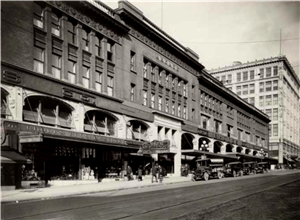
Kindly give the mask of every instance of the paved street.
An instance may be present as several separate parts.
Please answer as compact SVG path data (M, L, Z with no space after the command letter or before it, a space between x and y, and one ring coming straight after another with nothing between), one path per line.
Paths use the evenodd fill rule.
M291 174L284 172L279 172L265 175L254 175L235 178L227 178L220 180L216 180L182 183L146 188L107 192L73 197L53 199L41 201L27 202L15 204L2 204L2 219L95 219L195 219L299 219L299 213L298 209L300 196L299 187L300 176L298 171ZM279 198L284 199L279 202Z

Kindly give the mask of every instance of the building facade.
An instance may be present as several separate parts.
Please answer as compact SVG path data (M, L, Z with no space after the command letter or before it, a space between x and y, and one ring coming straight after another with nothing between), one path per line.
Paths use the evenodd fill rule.
M245 63L235 62L232 66L216 69L209 71L215 78L223 82L226 87L238 95L246 101L255 106L268 115L271 121L269 125L269 134L270 138L269 149L269 156L273 157L278 159L279 163L287 163L291 157L300 156L300 147L299 143L300 139L299 133L300 129L299 124L299 112L300 108L299 103L299 91L300 81L285 55L277 57Z
M180 175L182 161L194 156L198 151L205 150L214 155L222 155L238 153L248 158L260 159L259 152L262 148L268 153L268 116L238 97L206 72L196 53L180 44L145 17L142 12L127 1L120 1L118 9L114 10L100 2L88 0L77 2L42 1L32 2L2 2L1 75L1 136L2 146L1 153L7 164L3 165L5 171L2 175L2 186L13 186L20 187L20 174L26 180L62 181L66 180L91 181L99 179L123 177L126 173L127 165L131 166L134 174L140 165L146 166L154 160L159 162L170 175ZM140 148L150 143L168 143L168 151L147 155L138 154Z

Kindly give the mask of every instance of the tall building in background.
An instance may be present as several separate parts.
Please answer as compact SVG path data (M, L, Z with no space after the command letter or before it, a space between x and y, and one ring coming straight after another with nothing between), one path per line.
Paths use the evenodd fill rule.
M269 135L270 139L269 148L269 156L279 159L279 163L287 164L291 162L291 157L300 156L299 136L300 128L300 118L299 91L300 81L293 68L285 56L271 58L244 63L238 62L233 62L233 65L226 67L211 70L209 73L222 82L229 89L251 104L255 106L268 115L271 120L269 127Z

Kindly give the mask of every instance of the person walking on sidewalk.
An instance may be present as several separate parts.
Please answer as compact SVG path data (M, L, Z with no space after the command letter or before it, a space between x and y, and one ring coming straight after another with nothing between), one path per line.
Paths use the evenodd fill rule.
M127 168L127 175L128 181L133 180L132 171L131 167L129 165Z
M155 178L156 182L158 182L157 177L158 166L156 163L155 165L152 169L152 184L153 182L153 178Z
M142 181L142 176L143 170L141 164L138 169L138 181Z
M161 184L163 181L163 169L159 164L158 167L158 178Z

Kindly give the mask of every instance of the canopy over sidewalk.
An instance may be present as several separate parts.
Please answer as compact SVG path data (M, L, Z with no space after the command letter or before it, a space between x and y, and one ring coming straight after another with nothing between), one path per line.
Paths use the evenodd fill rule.
M238 159L233 155L224 154L216 153L215 153L204 151L197 150L191 149L189 150L182 150L182 155L195 156L200 156L204 155L212 159L219 158Z

